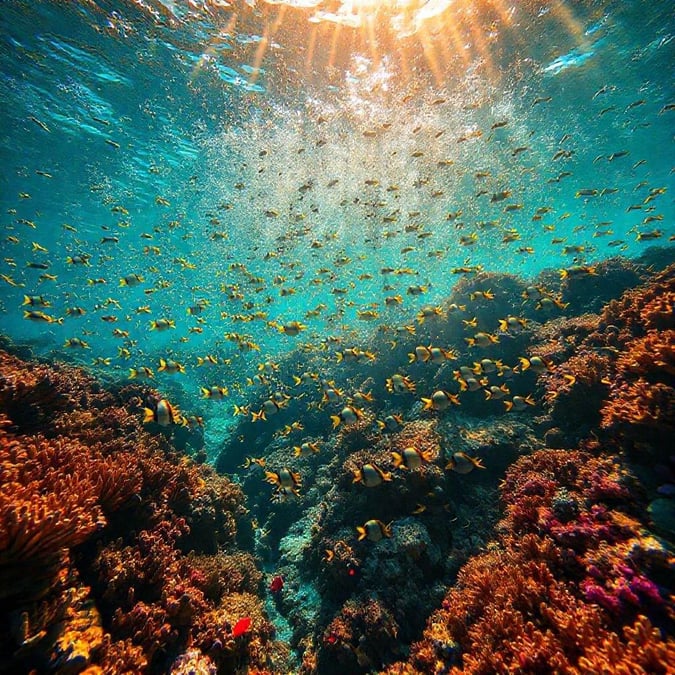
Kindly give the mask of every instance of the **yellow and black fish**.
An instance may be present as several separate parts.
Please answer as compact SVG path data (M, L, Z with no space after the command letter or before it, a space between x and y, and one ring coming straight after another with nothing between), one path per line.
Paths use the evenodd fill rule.
M354 483L360 483L367 487L374 487L386 482L392 481L391 473L384 471L374 463L366 463L359 469L352 470Z
M177 408L174 408L165 398L158 401L154 410L150 408L144 408L144 417L143 422L144 424L152 422L164 427L172 425L177 425L182 424L182 418Z
M213 386L208 388L204 387L200 388L202 394L202 398L205 398L215 400L221 400L229 395L229 391L227 387L221 386Z
M333 424L333 429L335 429L342 424L349 425L359 421L363 418L364 414L362 410L351 405L347 405L342 409L338 415L332 415L331 420Z
M430 398L423 398L421 399L424 404L423 410L428 410L443 411L450 407L451 404L460 405L460 401L458 396L444 390L436 390Z
M416 448L411 446L406 448L400 453L396 452L392 452L393 459L395 468L409 469L413 470L420 467L425 463L431 462L433 458L431 451L421 451Z
M454 452L450 458L445 468L460 474L467 474L476 468L485 469L486 467L482 463L480 459L472 457L463 452Z
M358 540L361 541L365 539L376 543L385 538L389 538L392 536L391 525L388 525L377 519L370 519L363 526L359 526L356 528L358 535Z

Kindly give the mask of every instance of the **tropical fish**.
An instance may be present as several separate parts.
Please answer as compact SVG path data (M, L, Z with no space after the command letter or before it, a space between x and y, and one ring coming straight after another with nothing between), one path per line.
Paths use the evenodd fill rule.
M265 471L265 481L273 485L275 485L284 488L298 489L301 485L301 477L299 473L295 472L285 466L279 472Z
M399 394L406 393L415 394L416 390L415 384L411 379L406 376L396 373L386 380L385 386L388 392Z
M119 286L127 286L132 287L138 285L144 281L144 277L138 274L130 274L120 279Z
M485 469L486 467L482 463L480 459L472 457L463 452L454 452L451 456L445 468L460 474L467 474L476 468Z
M258 373L250 377L246 378L246 381L249 386L266 385L270 383L268 378L262 373Z
M388 482L392 481L392 477L390 473L384 471L374 463L368 463L363 465L360 469L353 470L353 482L356 483L358 482L367 487L374 487L379 485L383 482Z
M77 266L78 265L87 266L91 266L89 261L91 257L89 254L79 254L81 255L69 256L66 259L66 263Z
M174 360L166 360L160 357L158 372L165 372L168 374L173 374L178 373L185 374L186 371L183 365L179 363Z
M197 366L208 365L218 365L219 361L218 357L209 354L204 357L197 357Z
M511 316L509 316L504 319L499 319L499 330L505 332L518 332L527 326L527 320L522 318Z
M529 406L533 406L537 404L532 398L530 394L525 397L519 396L514 396L511 401L505 400L503 401L507 412L513 409L518 412L524 411Z
M221 400L229 395L229 391L227 387L221 386L212 386L208 388L201 386L200 390L202 394L202 398L206 398L214 400Z
M319 453L320 449L317 443L308 442L304 442L299 446L293 446L294 455L297 457L306 457L315 454Z
M499 342L499 338L491 334L483 332L479 332L470 338L465 338L465 340L470 347L478 346L481 347L486 347L492 344L495 344Z
M143 366L138 367L140 368L130 368L129 379L144 378L153 378L154 376L153 371L149 367Z
M342 351L336 352L337 364L342 362L349 363L371 361L376 360L376 355L371 352L362 350L356 347L352 348L347 348Z
M277 327L280 332L286 335L291 336L297 336L299 333L307 328L307 326L297 321L291 321Z
M450 350L446 350L442 348L438 347L418 345L412 353L408 353L409 363L418 362L424 363L431 362L435 364L440 364L447 360L457 359L457 355Z
M266 464L265 458L260 458L246 457L242 466L243 468L247 469L254 465L261 466L259 467L264 468Z
M414 447L406 447L401 453L397 452L392 452L393 459L395 468L414 470L420 467L425 463L431 462L433 458L431 451L421 451Z
M596 268L592 266L582 265L576 265L574 266L560 270L561 279L565 279L573 277L585 276L590 275L597 275Z
M386 524L379 520L375 519L370 519L363 526L359 526L356 528L358 535L358 542L367 539L375 543L376 543L385 538L390 538L392 535L391 526Z
M51 306L51 302L47 300L41 295L34 296L24 295L24 300L22 304L24 306L34 306L47 307Z
M160 332L169 329L175 329L175 321L170 319L162 318L155 320L150 321L150 330L156 330Z
M177 408L175 408L165 399L159 399L154 410L150 408L144 408L144 415L143 424L154 422L161 426L177 425L182 423L182 419Z
M403 426L404 422L403 417L397 413L392 415L388 415L382 420L377 420L377 424L380 429L390 431L395 431L399 429Z
M55 323L62 324L64 320L63 317L57 319L41 311L31 310L32 311L25 310L23 314L24 318L34 322L43 323L49 323L47 324Z
M506 395L510 393L510 391L506 384L503 384L499 386L493 385L485 390L486 400L497 400L501 399Z
M488 291L475 291L470 293L469 296L470 300L473 301L480 297L487 300L493 300L495 296L491 289L486 290Z
M441 307L435 306L423 306L420 310L417 315L417 319L420 324L422 324L427 320L442 317L445 315Z
M266 421L268 416L274 415L287 405L287 399L275 397L274 396L266 400L265 400L260 411L252 413L252 421L254 422L262 420Z
M323 390L322 403L336 403L341 399L344 394L342 390L334 386L330 385L331 386L324 386Z
M424 404L423 410L428 410L443 411L450 407L451 404L460 405L459 396L443 390L436 390L430 398L423 398L421 399Z
M81 339L76 337L69 338L64 342L64 347L69 348L82 348L89 349L90 347L88 343Z
M282 575L277 575L272 578L268 588L270 592L274 594L279 593L283 589L284 585L284 579Z
M332 415L331 420L333 425L333 429L335 429L341 424L349 425L361 420L364 416L363 411L351 405L347 405L342 409L338 415Z
M465 379L470 379L474 373L476 375L487 374L499 371L504 367L500 360L494 361L495 360L485 358L478 362L474 362L472 370L465 367L460 367L460 375Z
M235 639L239 637L249 631L252 624L252 619L249 617L244 617L237 621L232 629L232 635Z
M532 356L531 358L519 357L520 368L523 372L529 368L531 368L535 373L540 374L547 371L552 371L554 367L551 361L543 359L542 357L536 356Z

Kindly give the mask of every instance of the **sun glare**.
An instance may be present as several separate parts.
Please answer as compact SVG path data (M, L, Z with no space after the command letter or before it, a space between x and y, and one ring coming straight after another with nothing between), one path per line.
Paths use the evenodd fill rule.
M520 31L521 22L529 15L541 13L539 5L526 2L515 3L510 0L263 0L257 4L252 0L230 0L231 4L215 0L204 0L210 19L216 19L222 33L233 38L241 28L248 34L253 14L258 25L258 39L252 47L251 71L247 76L248 83L254 86L273 44L288 44L290 37L297 54L302 54L305 68L302 75L306 80L313 74L344 71L353 53L367 55L375 71L385 57L393 59L401 76L403 89L417 81L415 58L421 54L439 90L478 65L493 79L499 79L500 73L493 61L501 43L524 46L526 38ZM551 0L545 11L575 42L583 41L582 29L568 3L563 0ZM211 52L219 46L208 44L204 58L218 58Z

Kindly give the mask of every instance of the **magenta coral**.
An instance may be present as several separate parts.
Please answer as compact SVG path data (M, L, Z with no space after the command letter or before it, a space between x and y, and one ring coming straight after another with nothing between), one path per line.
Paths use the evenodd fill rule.
M652 627L644 612L661 621L665 615L665 601L648 572L668 564L658 554L641 556L633 551L654 551L654 543L646 537L638 520L606 506L619 498L624 502L630 494L625 472L613 458L595 457L586 452L547 450L523 457L508 469L500 490L506 506L506 516L499 526L500 539L489 552L474 557L461 569L456 584L447 594L442 607L430 617L422 641L413 646L410 663L415 671L465 673L520 672L579 672L582 663L600 663L599 648L608 663L620 663L630 672L665 674L675 653L675 644ZM635 652L630 626L639 626L646 648L644 653ZM408 672L404 663L389 668L390 673ZM605 653L600 646L610 642L616 647L613 653Z

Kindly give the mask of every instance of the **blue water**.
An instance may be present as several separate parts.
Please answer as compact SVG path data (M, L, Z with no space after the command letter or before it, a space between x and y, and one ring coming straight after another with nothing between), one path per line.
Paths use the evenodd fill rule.
M287 4L132 2L63 3L9 1L0 7L2 261L0 331L44 356L82 363L103 377L118 380L142 365L155 371L155 386L224 432L234 404L245 404L259 364L334 335L361 346L376 327L409 325L422 305L441 302L461 277L451 270L467 266L533 277L543 269L595 263L613 255L637 257L651 244L673 246L673 129L675 26L670 2L516 3L420 3L408 16L393 10L349 15L322 2L308 9ZM231 395L225 402L200 399L200 386L228 386ZM297 320L308 326L297 338L281 334L273 324ZM64 323L35 323L22 318L24 309L41 310ZM157 373L160 357L184 363L186 374ZM260 351L242 352L225 334L238 333L260 346ZM50 307L21 307L25 295L43 295ZM136 273L144 278L137 287L120 287L120 278ZM175 329L150 331L151 320L175 320ZM213 367L195 365L208 353L225 362ZM89 343L89 349L63 347L74 336ZM402 304L387 308L383 298L401 294ZM66 262L77 255L89 256L88 266ZM379 312L371 322L358 318L364 309ZM407 294L408 286L425 286L423 295ZM68 316L67 308L84 308L84 316ZM197 317L187 311L202 302L204 309ZM637 237L658 230L656 240ZM381 274L383 266L405 273ZM306 311L326 305L315 317Z

